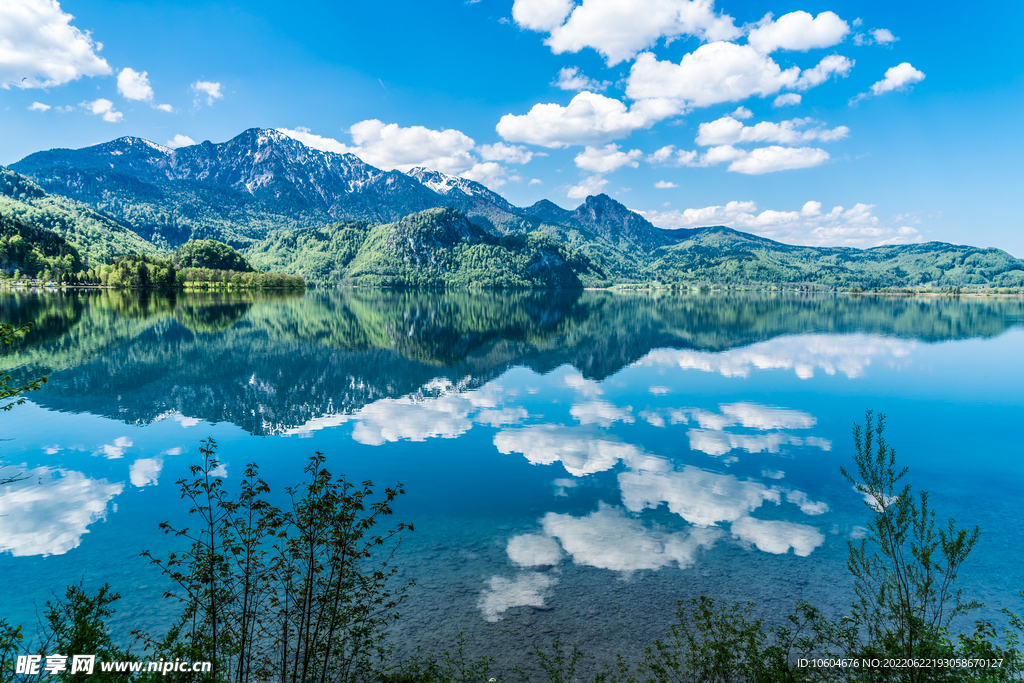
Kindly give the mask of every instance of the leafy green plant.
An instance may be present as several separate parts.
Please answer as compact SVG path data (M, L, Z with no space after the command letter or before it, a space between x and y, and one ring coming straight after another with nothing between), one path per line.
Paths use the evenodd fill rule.
M863 496L871 514L865 538L850 543L847 567L854 579L855 600L851 616L866 634L866 652L882 657L927 658L948 656L953 648L945 635L953 619L982 606L976 601L965 601L960 590L954 587L961 566L977 542L981 529L958 529L952 518L942 527L937 526L935 512L931 509L927 491L915 496L909 484L899 486L908 469L897 467L895 450L887 444L884 434L886 416L867 411L864 426L855 425L854 432L856 474L842 468L842 474ZM919 675L914 669L909 680L926 680L927 673Z

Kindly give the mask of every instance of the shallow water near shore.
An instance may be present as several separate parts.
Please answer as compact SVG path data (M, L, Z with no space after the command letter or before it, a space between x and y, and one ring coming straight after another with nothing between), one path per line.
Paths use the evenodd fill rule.
M851 583L845 569L847 540L861 535L868 511L838 470L852 461L851 427L869 407L889 415L888 436L915 487L929 490L940 516L983 527L982 539L961 573L965 593L988 605L975 616L1001 622L1001 606L1020 611L1024 572L1019 559L1024 451L1018 432L1024 403L1024 303L1021 299L883 298L824 295L625 295L602 292L497 294L343 290L292 295L161 295L118 292L0 292L2 320L37 326L0 358L0 371L22 378L49 375L49 385L1 419L0 459L29 477L0 489L0 572L6 584L2 616L31 628L44 601L78 579L92 587L107 581L124 596L112 625L121 639L133 628L162 629L176 611L161 577L138 553L168 547L158 523L187 517L175 483L196 460L201 439L216 438L229 491L247 462L257 462L276 495L299 481L309 454L322 451L331 470L384 486L400 480L407 492L396 507L395 520L415 523L398 553L399 581L416 580L393 631L399 656L450 649L465 630L468 653L494 655L499 673L524 660L530 643L578 643L594 668L617 653L634 656L671 625L677 600L700 596L757 603L756 612L776 621L802 599L840 615L849 606Z

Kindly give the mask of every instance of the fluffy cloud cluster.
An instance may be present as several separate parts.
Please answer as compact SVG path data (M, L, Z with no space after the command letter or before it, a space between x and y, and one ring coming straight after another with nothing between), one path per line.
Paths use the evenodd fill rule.
M757 203L750 201L732 201L724 205L661 212L657 211L637 211L654 224L664 228L685 228L724 225L787 243L815 246L847 246L862 247L919 242L923 239L918 230L909 226L886 226L872 213L873 205L859 203L849 209L839 206L834 207L827 213L821 213L821 202L809 201L798 211L758 210Z
M473 139L459 131L452 129L438 131L421 126L400 127L396 124L387 124L375 119L360 121L348 130L356 147L349 150L371 165L388 170L395 169L406 171L416 166L423 166L447 173L457 174L472 167L475 161L470 153L475 146Z
M498 134L507 141L531 144L552 148L561 148L623 137L635 130L653 124L657 119L638 107L630 109L621 101L598 94L585 91L575 95L567 106L551 103L535 104L528 113L523 115L507 114L501 117L496 127Z
M861 33L855 34L853 41L857 46L874 44L881 45L890 45L899 40L889 29L882 28L869 31L865 34Z
M116 111L112 101L102 98L89 102L83 102L80 106L93 115L101 116L104 121L111 123L119 123L123 118L123 113Z
M770 13L748 35L748 44L760 52L767 54L778 50L807 51L811 49L831 47L841 42L850 31L850 26L837 15L830 11L822 12L815 17L804 11L796 11L784 15L773 21Z
M620 151L618 145L613 143L599 148L589 146L575 157L574 162L578 168L595 173L609 173L625 166L636 168L639 164L637 160L643 157L643 151L636 149L626 152Z
M816 167L831 158L824 149L809 147L785 147L777 145L746 150L729 145L718 145L710 148L702 154L695 151L677 150L671 145L660 149L647 158L653 163L662 163L671 162L678 166L697 167L705 167L728 163L727 171L750 175L758 175L771 172ZM653 211L647 213L661 218L675 215L678 211L664 213Z
M563 90L576 91L600 91L606 89L611 83L608 81L597 81L587 77L581 73L578 67L565 67L560 70L556 80L551 84Z
M435 130L420 126L401 127L397 124L386 124L380 120L372 119L356 123L348 129L354 145L347 145L335 139L315 134L307 128L300 127L295 129L280 128L276 129L312 148L340 154L351 153L368 163L381 169L406 171L419 166L480 182L489 187L498 188L508 182L521 180L518 175L511 173L505 164L527 164L535 155L522 145L510 145L502 142L477 146L474 140L460 131L452 129Z
M197 106L204 95L206 97L207 105L212 106L215 100L223 98L222 88L221 83L210 81L198 81L192 85L191 89L196 95L195 103Z
M0 87L47 88L61 85L85 76L102 76L112 73L110 66L98 53L103 46L94 41L89 33L71 25L73 16L63 11L56 0L5 0L0 6Z
M592 48L604 56L610 66L631 58L638 52L653 45L661 38L671 39L683 36L695 36L703 40L732 40L742 35L731 16L715 13L713 0L585 0L577 6L572 0L515 0L512 11L513 20L523 28L550 34L544 42L557 54Z
M165 143L165 146L175 149L176 148L195 145L196 143L191 137L181 134L176 134L173 138Z
M589 196L600 194L608 183L608 180L598 175L585 178L577 184L569 187L566 193L568 198L573 199L584 199Z
M840 126L830 130L821 126L811 126L816 122L810 118L798 118L777 123L765 121L760 122L752 126L748 126L728 115L717 120L699 124L696 143L703 146L718 145L730 145L754 142L771 142L789 145L815 141L829 142L845 138L850 131L846 126Z
M869 93L861 93L850 99L849 104L853 106L872 95L877 96L890 92L907 90L911 86L922 81L926 78L925 74L915 68L907 61L890 68L885 73L883 79L872 84Z
M870 89L873 94L877 96L895 90L901 90L913 84L923 81L926 78L924 73L916 69L909 62L904 62L896 66L890 68L886 71L882 80L873 84Z
M635 102L629 107L620 100L589 91L580 92L566 105L543 103L535 105L525 115L507 114L499 119L496 130L504 140L557 148L588 144L625 137L634 131L695 108L707 107L726 102L740 101L753 96L769 97L783 90L806 90L820 85L832 77L847 75L853 66L852 60L836 55L827 56L814 67L804 70L794 66L784 70L770 57L749 46L728 42L716 42L703 45L685 55L679 63L658 60L653 53L645 52L639 55L630 69L625 95ZM781 102L793 104L793 97Z
M117 79L118 92L126 99L136 101L142 101L152 104L154 99L154 92L149 81L147 72L138 72L130 68L124 68L119 73ZM152 105L156 109L168 112L173 112L173 107L168 104Z

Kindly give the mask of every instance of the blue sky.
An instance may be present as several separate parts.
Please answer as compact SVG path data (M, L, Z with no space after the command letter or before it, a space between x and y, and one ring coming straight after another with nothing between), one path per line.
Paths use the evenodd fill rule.
M227 140L249 127L281 128L312 146L355 153L378 167L406 169L420 164L479 180L520 206L545 198L570 208L597 190L606 192L663 228L723 224L790 243L864 246L932 240L995 246L1024 257L1024 232L1018 206L1022 183L1024 82L1018 52L1024 4L1009 3L973 10L953 4L811 1L762 3L692 0L506 0L369 3L217 3L6 0L0 7L0 163L8 164L41 149L85 146L130 134L164 144Z

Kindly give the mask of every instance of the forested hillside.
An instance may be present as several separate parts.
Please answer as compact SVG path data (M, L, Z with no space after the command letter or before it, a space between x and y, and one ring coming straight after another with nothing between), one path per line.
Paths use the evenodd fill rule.
M222 144L207 143L172 149L130 136L79 150L59 149L36 153L0 172L0 214L61 236L68 245L61 259L74 247L86 268L108 264L116 257L132 254L156 257L176 251L175 263L183 264L185 245L220 244L236 248L254 266L294 274L321 285L346 284L442 288L569 288L658 283L666 286L804 284L843 289L894 287L963 288L1024 288L1024 262L1001 250L937 243L890 246L871 249L794 247L723 227L663 231L605 194L591 196L571 211L545 200L523 209L477 182L418 167L406 173L376 169L353 155L314 150L276 130L251 129ZM53 244L11 247L7 239L7 275L18 260L47 258ZM213 254L210 269L246 273L242 261L228 264ZM202 265L188 257L186 267Z

